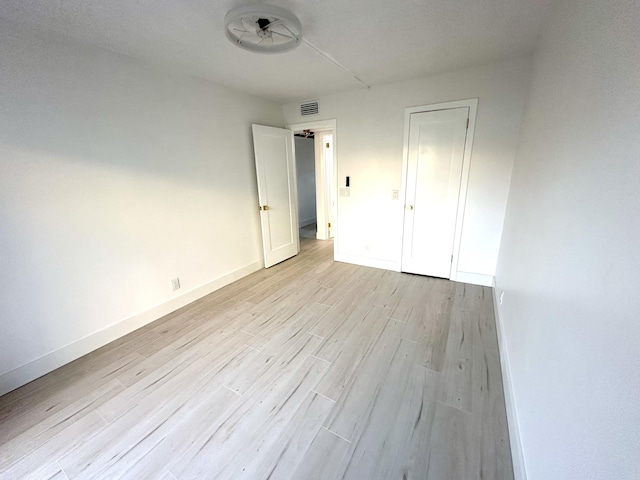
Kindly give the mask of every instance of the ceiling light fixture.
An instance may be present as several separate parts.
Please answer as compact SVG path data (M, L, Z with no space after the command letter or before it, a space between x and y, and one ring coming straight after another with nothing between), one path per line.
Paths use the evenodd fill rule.
M302 28L299 19L286 9L277 6L265 4L238 7L229 11L224 19L226 36L230 41L241 48L258 53L280 53L292 50L298 46L302 39Z

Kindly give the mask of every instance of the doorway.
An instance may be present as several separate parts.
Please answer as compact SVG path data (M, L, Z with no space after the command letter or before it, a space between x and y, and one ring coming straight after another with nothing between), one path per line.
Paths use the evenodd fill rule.
M298 197L299 225L301 238L315 238L319 240L329 240L336 236L337 229L335 189L336 139L335 120L328 120L286 126L294 132L296 155L297 185Z
M405 151L403 167L403 190L405 201L401 263L401 271L455 280L456 276L460 241L468 180L470 157L477 106L477 99L406 109L405 118Z
M308 130L301 132L294 132L295 157L296 161L296 174L298 198L298 204L299 234L300 238L316 238L317 222L316 180L315 163L315 133Z

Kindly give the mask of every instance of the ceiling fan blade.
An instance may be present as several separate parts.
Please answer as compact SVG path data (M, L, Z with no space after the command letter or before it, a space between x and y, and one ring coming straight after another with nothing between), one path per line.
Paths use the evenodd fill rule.
M244 28L249 32L257 32L258 29L255 23L250 23L245 17L241 17L241 22Z
M292 35L288 35L272 30L271 29L271 33L276 35L290 39L295 39L295 37L290 36Z
M299 35L293 32L286 24L282 24L281 26L285 29L291 34L293 38L298 39L299 37Z

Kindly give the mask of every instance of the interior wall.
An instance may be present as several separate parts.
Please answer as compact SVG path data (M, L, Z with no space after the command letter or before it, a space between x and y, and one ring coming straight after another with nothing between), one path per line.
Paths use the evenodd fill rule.
M640 479L640 373L638 272L640 268L640 113L640 2L632 1L565 0L558 3L533 61L532 80L513 177L496 277L498 292L504 291L504 302L499 308L528 480Z
M297 177L298 207L298 214L300 227L305 226L316 222L316 186L315 163L314 138L309 138L295 137L295 146Z
M283 126L282 106L188 77L169 74L124 56L20 30L2 22L0 30L0 171L0 269L5 280L0 292L0 375L88 338L148 309L170 302L185 293L261 266L261 243L251 123ZM170 280L179 276L182 288L173 293Z
M350 197L339 197L337 208L337 258L346 258L353 262L397 270L400 262L404 201L392 199L392 190L400 190L403 156L404 108L470 98L479 98L479 103L459 261L459 271L491 277L494 273L502 229L513 159L515 153L528 81L530 58L526 57L489 65L452 72L436 76L395 83L321 97L319 101L320 114L315 117L300 117L298 103L287 104L284 108L286 124L292 124L322 119L336 119L338 144L336 142L338 187L344 187L345 176L350 176Z

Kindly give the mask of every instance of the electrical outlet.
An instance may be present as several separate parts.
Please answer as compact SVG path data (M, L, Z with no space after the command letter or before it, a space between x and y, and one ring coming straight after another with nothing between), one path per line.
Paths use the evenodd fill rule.
M397 190L392 190L392 200L398 200L399 196L399 191Z
M350 188L348 187L343 187L345 188L340 188L339 193L340 197L350 197Z
M499 299L499 304L502 305L503 303L504 295L504 291L501 291Z
M171 283L173 291L175 291L179 289L180 287L180 281L178 277L177 277L173 279L172 278Z

